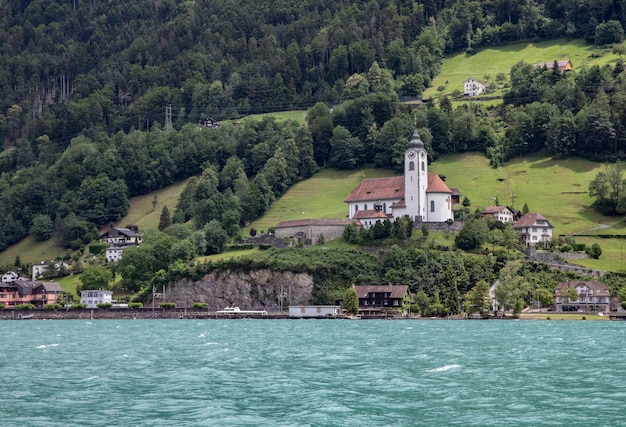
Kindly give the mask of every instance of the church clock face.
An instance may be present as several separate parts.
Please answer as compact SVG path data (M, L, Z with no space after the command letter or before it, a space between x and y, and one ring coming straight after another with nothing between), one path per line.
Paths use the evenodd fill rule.
M412 159L415 157L415 152L413 151L409 151L408 156L411 160Z

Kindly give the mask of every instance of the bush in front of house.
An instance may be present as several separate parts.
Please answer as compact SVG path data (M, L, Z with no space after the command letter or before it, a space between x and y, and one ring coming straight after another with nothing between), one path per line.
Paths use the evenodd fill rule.
M27 303L23 303L16 306L16 309L19 310L32 310L36 308L34 304Z
M62 309L62 305L57 303L49 303L51 304L46 304L44 308L47 310L55 310Z
M5 304L4 303L0 303L0 310L3 310L5 308Z
M139 302L129 302L128 304L128 308L131 309L139 309L143 308L143 303Z
M87 308L87 304L81 303L76 303L71 305L71 308L76 309L83 309Z
M195 309L205 309L208 307L208 303L200 302L195 302L192 304L192 308Z
M105 303L100 303L96 305L99 309L110 309L112 307L112 303L107 302Z
M162 302L164 303L160 303L160 307L164 309L171 309L176 307L176 303L172 302Z

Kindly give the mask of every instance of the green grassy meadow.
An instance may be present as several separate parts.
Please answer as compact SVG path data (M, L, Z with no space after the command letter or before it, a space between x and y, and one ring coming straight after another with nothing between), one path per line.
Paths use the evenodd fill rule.
M254 228L260 231L265 231L282 221L304 219L322 218L329 219L342 219L347 217L347 205L344 201L350 191L354 188L365 178L372 178L392 176L393 172L388 170L374 169L366 169L346 171L340 171L329 169L324 169L311 178L295 185L284 195L272 205L265 215L249 225L243 235L247 236L249 228Z
M599 48L580 40L572 40L559 39L535 43L521 43L498 47L484 49L474 54L459 53L449 57L443 62L441 71L433 80L430 87L424 91L423 98L436 98L446 94L450 95L455 89L463 92L463 81L469 77L473 77L490 84L494 83L495 76L499 73L504 73L508 76L513 65L520 61L524 61L530 64L548 62L556 60L568 59L572 61L574 70L593 64L602 65L615 62L618 58L618 54L613 54L609 48ZM436 89L443 85L446 89L440 92ZM502 94L496 91L495 95ZM484 77L489 75L489 79Z

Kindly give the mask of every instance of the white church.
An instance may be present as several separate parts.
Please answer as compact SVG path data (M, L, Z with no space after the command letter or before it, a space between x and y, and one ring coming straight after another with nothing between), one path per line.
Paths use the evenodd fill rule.
M392 221L397 218L407 215L416 222L442 223L453 219L452 200L453 193L450 189L438 175L428 173L427 154L423 143L416 129L408 144L404 157L404 175L384 178L364 179L357 188L351 191L345 201L349 206L349 218L359 220L364 227L368 228L377 222L388 218Z

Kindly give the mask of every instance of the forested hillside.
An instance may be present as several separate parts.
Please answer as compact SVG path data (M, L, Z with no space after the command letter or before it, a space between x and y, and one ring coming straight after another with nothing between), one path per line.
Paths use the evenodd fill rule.
M436 73L446 53L464 51L474 55L481 48L515 41L573 37L621 49L625 11L623 2L574 1L367 1L229 1L8 0L0 3L0 138L5 144L0 160L0 251L30 233L41 241L54 237L60 244L76 249L93 239L97 229L125 216L130 198L195 175L183 195L175 212L164 215L164 225L192 220L196 230L210 243L196 241L195 253L216 251L248 221L257 217L292 184L311 175L318 167L353 168L365 166L397 168L408 137L416 124L433 158L447 152L484 151L495 167L513 156L543 150L561 157L575 155L611 161L626 153L626 91L622 61L606 67L591 67L564 74L522 63L512 69L503 106L454 106L446 97L437 106L428 101L412 112L401 97L417 99ZM310 108L306 127L293 123L262 122L209 129L197 126L203 118L235 119L250 113L296 108ZM171 105L171 128L165 114Z

